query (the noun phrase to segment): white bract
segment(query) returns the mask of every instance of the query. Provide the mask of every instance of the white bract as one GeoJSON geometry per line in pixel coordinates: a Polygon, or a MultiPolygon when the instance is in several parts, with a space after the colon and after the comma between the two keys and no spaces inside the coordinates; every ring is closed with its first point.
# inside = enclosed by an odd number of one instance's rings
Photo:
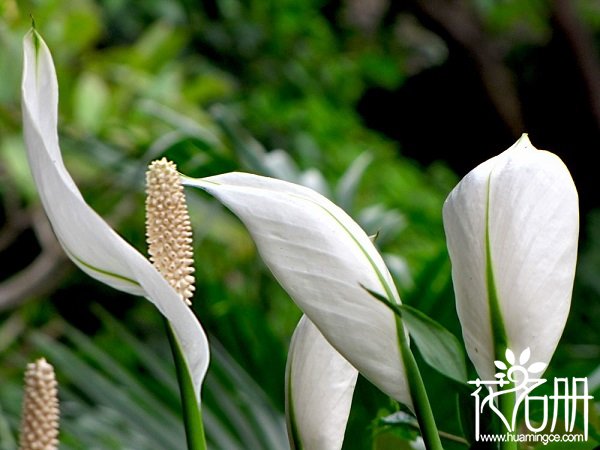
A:
{"type": "Polygon", "coordinates": [[[339,354],[325,339],[318,329],[307,317],[303,316],[297,326],[291,341],[286,369],[286,415],[291,448],[298,450],[338,450],[342,448],[346,426],[350,411],[353,394],[359,372],[339,354]]]}
{"type": "Polygon", "coordinates": [[[41,201],[58,239],[67,254],[74,263],[91,276],[119,290],[148,298],[170,322],[185,358],[198,401],[200,401],[200,389],[208,366],[209,354],[207,339],[197,319],[181,298],[145,257],[124,240],[99,216],[87,205],[64,165],[59,147],[57,127],[58,88],[54,65],[48,47],[36,31],[32,30],[25,36],[22,90],[22,107],[24,134],[29,164],[41,201]]]}
{"type": "Polygon", "coordinates": [[[525,134],[515,144],[503,153],[483,163],[466,175],[450,194],[444,205],[443,213],[458,312],[468,353],[482,379],[494,379],[494,360],[502,358],[505,350],[497,347],[504,345],[518,355],[530,348],[531,360],[548,364],[559,340],[569,312],[576,261],[579,222],[577,192],[568,170],[556,155],[534,148],[525,134]]]}
{"type": "Polygon", "coordinates": [[[228,173],[203,179],[184,178],[182,183],[202,189],[214,196],[239,217],[249,230],[263,259],[281,285],[321,332],[330,344],[369,380],[390,396],[407,405],[412,406],[399,345],[395,317],[391,310],[367,292],[366,288],[385,296],[393,302],[400,302],[393,280],[380,255],[367,235],[345,212],[321,195],[305,187],[275,179],[242,173],[228,173]]]}

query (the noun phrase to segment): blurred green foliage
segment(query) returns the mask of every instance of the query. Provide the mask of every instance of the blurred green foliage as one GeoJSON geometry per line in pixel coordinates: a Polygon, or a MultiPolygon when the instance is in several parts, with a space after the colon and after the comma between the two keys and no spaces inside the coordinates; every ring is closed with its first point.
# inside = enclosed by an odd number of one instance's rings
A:
{"type": "MultiPolygon", "coordinates": [[[[405,302],[438,320],[460,339],[441,219],[442,202],[458,179],[442,162],[425,167],[401,157],[397,145],[365,127],[354,106],[365,90],[371,86],[396,87],[423,67],[442,62],[447,51],[442,40],[407,18],[416,40],[399,43],[391,28],[369,36],[326,19],[324,0],[263,2],[258,0],[175,1],[75,0],[1,0],[0,5],[0,171],[0,249],[3,261],[14,262],[0,269],[0,280],[10,281],[34,261],[44,244],[36,235],[40,230],[39,204],[27,167],[21,136],[19,96],[21,41],[33,18],[53,53],[60,86],[60,138],[65,161],[89,204],[144,253],[144,170],[149,161],[164,155],[176,162],[181,172],[198,177],[234,170],[246,170],[308,185],[339,203],[371,234],[375,234],[405,302]]],[[[161,318],[148,303],[107,289],[76,270],[63,270],[60,275],[28,291],[17,307],[0,308],[0,449],[12,450],[18,421],[21,373],[26,362],[44,353],[57,367],[64,413],[61,449],[182,448],[178,403],[161,318]]],[[[261,263],[251,240],[239,222],[209,197],[189,193],[196,251],[197,289],[193,308],[211,337],[213,356],[205,390],[208,437],[214,448],[283,448],[283,376],[288,342],[300,313],[261,263]]],[[[572,316],[550,375],[595,375],[594,393],[600,390],[598,311],[599,224],[594,218],[584,250],[572,316]]],[[[393,418],[399,408],[362,379],[358,385],[344,449],[404,448],[415,430],[393,418]]],[[[525,21],[536,34],[548,32],[543,2],[498,1],[474,1],[494,33],[510,33],[515,23],[525,21]]],[[[420,361],[442,430],[462,436],[453,396],[458,390],[420,361]]],[[[447,442],[448,448],[466,448],[464,444],[447,442]]]]}

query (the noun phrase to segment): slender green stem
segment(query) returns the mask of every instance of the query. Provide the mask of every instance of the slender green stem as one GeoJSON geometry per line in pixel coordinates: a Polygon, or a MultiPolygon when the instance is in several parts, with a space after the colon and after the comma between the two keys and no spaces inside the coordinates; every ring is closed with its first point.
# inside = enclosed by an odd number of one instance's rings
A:
{"type": "Polygon", "coordinates": [[[183,411],[184,423],[188,450],[206,450],[207,448],[202,418],[201,406],[196,396],[186,361],[185,360],[178,341],[173,331],[169,322],[165,319],[166,328],[175,364],[183,411]]]}
{"type": "Polygon", "coordinates": [[[425,387],[417,364],[406,337],[401,317],[396,316],[396,324],[401,355],[405,368],[410,392],[415,412],[420,428],[422,437],[427,450],[443,450],[439,434],[425,387]]]}

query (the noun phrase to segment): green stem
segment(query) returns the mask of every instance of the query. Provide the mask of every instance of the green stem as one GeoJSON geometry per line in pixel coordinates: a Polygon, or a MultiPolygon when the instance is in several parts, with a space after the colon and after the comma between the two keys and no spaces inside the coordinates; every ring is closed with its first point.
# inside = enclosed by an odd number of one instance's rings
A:
{"type": "Polygon", "coordinates": [[[196,396],[187,364],[185,360],[178,341],[169,322],[165,319],[167,333],[175,365],[180,392],[180,396],[182,404],[185,430],[188,450],[206,450],[207,448],[202,418],[201,406],[196,396]]]}
{"type": "Polygon", "coordinates": [[[413,405],[424,443],[427,450],[443,450],[439,434],[425,387],[417,364],[409,345],[408,340],[404,331],[404,326],[400,317],[396,316],[396,324],[400,348],[401,356],[405,369],[413,405]]]}

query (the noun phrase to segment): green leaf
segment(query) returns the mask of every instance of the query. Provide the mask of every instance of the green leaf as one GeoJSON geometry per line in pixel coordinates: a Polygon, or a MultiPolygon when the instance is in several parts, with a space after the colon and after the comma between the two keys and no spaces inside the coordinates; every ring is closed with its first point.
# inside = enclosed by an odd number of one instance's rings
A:
{"type": "Polygon", "coordinates": [[[388,306],[394,313],[402,319],[426,363],[442,374],[462,384],[466,383],[467,377],[464,353],[458,339],[443,326],[415,308],[404,304],[395,304],[380,294],[362,286],[367,291],[376,299],[388,306]]]}
{"type": "Polygon", "coordinates": [[[399,305],[402,312],[402,317],[411,337],[413,338],[425,362],[444,375],[460,383],[465,383],[467,379],[467,374],[463,349],[460,343],[456,337],[440,324],[418,310],[408,305],[399,305]]]}

